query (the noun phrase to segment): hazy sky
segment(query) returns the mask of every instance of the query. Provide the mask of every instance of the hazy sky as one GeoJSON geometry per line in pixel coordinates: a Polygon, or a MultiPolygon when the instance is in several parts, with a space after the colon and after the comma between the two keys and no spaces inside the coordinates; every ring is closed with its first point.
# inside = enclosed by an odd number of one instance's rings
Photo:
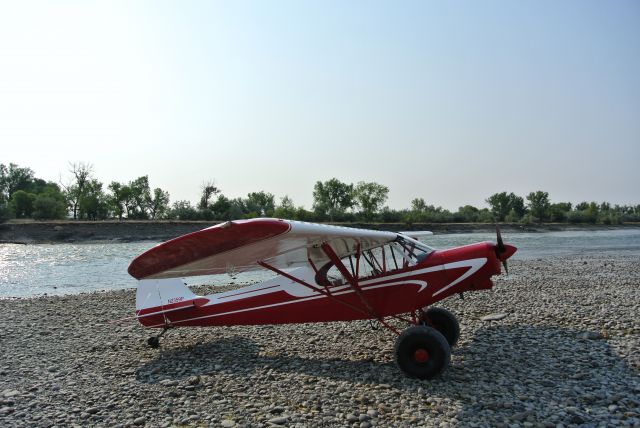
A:
{"type": "Polygon", "coordinates": [[[172,200],[197,200],[201,183],[213,179],[227,196],[235,197],[263,189],[311,208],[313,183],[335,177],[347,182],[376,181],[390,187],[389,207],[404,208],[416,197],[453,210],[466,203],[482,206],[486,197],[503,189],[522,195],[538,189],[549,191],[552,201],[606,200],[615,203],[640,203],[640,1],[444,1],[392,2],[212,1],[39,2],[17,0],[0,3],[0,162],[32,167],[38,177],[56,181],[68,176],[68,161],[90,162],[101,181],[127,181],[148,173],[152,187],[168,189],[172,200]]]}

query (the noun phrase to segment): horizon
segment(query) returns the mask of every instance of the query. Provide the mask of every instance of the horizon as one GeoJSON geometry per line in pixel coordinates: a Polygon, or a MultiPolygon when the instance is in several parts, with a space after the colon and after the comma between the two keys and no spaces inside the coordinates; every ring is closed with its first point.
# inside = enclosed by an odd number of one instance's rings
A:
{"type": "Polygon", "coordinates": [[[453,211],[466,204],[484,208],[489,195],[507,190],[523,197],[536,190],[548,191],[551,202],[592,202],[631,205],[639,203],[640,115],[640,3],[632,2],[601,3],[596,1],[455,3],[328,3],[184,2],[177,4],[141,3],[23,2],[0,4],[0,163],[30,167],[38,178],[56,182],[69,176],[67,162],[88,162],[105,187],[112,181],[126,182],[148,174],[151,186],[169,191],[172,202],[183,200],[198,202],[201,184],[211,180],[231,199],[260,189],[311,209],[314,183],[335,177],[344,182],[373,181],[389,187],[389,208],[408,209],[413,198],[453,211]]]}

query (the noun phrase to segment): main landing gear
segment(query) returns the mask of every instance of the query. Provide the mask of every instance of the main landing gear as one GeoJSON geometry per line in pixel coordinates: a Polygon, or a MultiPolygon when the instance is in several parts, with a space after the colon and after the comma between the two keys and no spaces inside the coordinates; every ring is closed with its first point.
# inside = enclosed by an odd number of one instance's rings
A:
{"type": "Polygon", "coordinates": [[[420,324],[432,327],[441,333],[446,339],[451,348],[456,345],[460,335],[460,328],[458,320],[453,313],[443,308],[431,307],[425,311],[425,309],[420,317],[420,324]]]}
{"type": "Polygon", "coordinates": [[[407,376],[422,379],[431,379],[442,373],[449,366],[451,355],[451,347],[455,345],[459,337],[460,331],[459,323],[452,313],[442,308],[431,308],[421,311],[418,317],[418,323],[404,330],[398,337],[395,344],[395,359],[398,366],[407,376]]]}

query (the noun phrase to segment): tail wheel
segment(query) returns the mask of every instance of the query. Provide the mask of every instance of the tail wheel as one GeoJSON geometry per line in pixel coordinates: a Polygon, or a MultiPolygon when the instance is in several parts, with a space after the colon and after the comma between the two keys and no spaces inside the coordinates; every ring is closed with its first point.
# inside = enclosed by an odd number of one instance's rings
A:
{"type": "Polygon", "coordinates": [[[397,365],[407,376],[422,379],[431,379],[442,373],[448,366],[450,362],[451,351],[446,339],[442,334],[433,328],[425,326],[412,326],[403,331],[398,337],[395,344],[395,357],[397,365]]]}
{"type": "Polygon", "coordinates": [[[458,321],[454,314],[447,310],[442,308],[433,307],[426,310],[421,320],[421,323],[434,328],[444,336],[451,347],[455,346],[460,336],[460,326],[458,321]]]}

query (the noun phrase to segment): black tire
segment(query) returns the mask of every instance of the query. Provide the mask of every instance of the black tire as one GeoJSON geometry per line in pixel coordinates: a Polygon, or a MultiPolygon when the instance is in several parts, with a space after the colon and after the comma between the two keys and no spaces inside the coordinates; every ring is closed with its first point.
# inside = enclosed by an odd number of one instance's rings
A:
{"type": "Polygon", "coordinates": [[[460,325],[455,315],[449,311],[442,308],[433,307],[426,309],[424,316],[426,319],[421,320],[423,324],[434,328],[444,336],[451,347],[455,347],[460,335],[460,325]]]}
{"type": "Polygon", "coordinates": [[[419,325],[410,327],[403,331],[398,337],[395,344],[395,357],[398,367],[409,377],[421,379],[431,379],[442,373],[448,366],[450,362],[451,351],[446,339],[442,334],[433,328],[419,325]]]}

